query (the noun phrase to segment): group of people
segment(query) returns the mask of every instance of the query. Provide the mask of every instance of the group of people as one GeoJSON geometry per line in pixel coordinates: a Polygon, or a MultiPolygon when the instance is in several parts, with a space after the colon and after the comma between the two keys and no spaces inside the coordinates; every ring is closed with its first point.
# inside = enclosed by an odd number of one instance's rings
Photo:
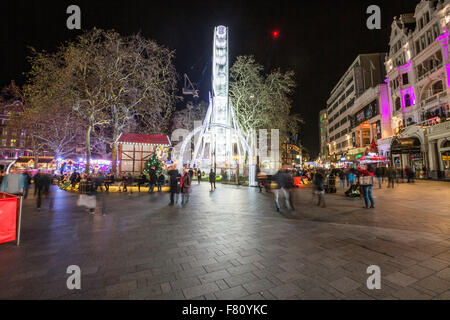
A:
{"type": "MultiPolygon", "coordinates": [[[[358,198],[364,198],[364,208],[370,209],[375,207],[375,202],[372,194],[374,187],[377,183],[380,189],[387,179],[389,188],[393,188],[395,182],[398,182],[398,175],[395,169],[382,166],[361,165],[356,169],[339,169],[335,168],[326,170],[321,168],[296,170],[284,167],[271,177],[263,172],[258,171],[257,175],[259,191],[261,192],[265,189],[269,192],[273,190],[277,212],[280,212],[280,198],[284,196],[285,202],[285,207],[294,211],[293,199],[294,177],[301,177],[302,181],[307,180],[314,184],[312,198],[313,203],[317,197],[317,206],[326,207],[325,198],[325,193],[336,193],[336,181],[339,179],[341,190],[343,190],[347,196],[353,196],[356,194],[358,198]],[[344,191],[347,186],[348,190],[344,191]]],[[[406,175],[410,177],[408,182],[413,182],[413,177],[406,175]]],[[[405,174],[409,174],[408,169],[405,174]]]]}
{"type": "Polygon", "coordinates": [[[36,174],[33,176],[31,172],[27,171],[22,173],[13,173],[5,175],[3,173],[1,176],[0,187],[0,191],[6,193],[19,196],[23,196],[25,200],[28,198],[30,185],[31,185],[33,180],[35,185],[34,192],[34,197],[36,201],[38,211],[42,210],[41,209],[42,203],[43,198],[49,199],[49,209],[52,210],[53,208],[53,203],[52,199],[50,195],[51,186],[53,181],[53,175],[46,173],[42,173],[39,169],[36,174]]]}

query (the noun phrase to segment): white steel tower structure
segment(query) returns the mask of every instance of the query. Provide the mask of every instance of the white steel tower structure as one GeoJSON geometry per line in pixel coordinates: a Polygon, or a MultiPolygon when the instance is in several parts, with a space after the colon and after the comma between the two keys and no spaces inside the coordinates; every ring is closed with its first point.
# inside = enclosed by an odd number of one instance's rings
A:
{"type": "MultiPolygon", "coordinates": [[[[249,170],[248,172],[250,185],[255,185],[255,161],[253,152],[250,149],[246,140],[242,134],[234,114],[229,97],[229,35],[228,28],[224,26],[219,26],[214,29],[212,79],[212,91],[210,94],[210,104],[204,121],[202,127],[194,131],[200,135],[196,141],[191,166],[203,169],[207,169],[211,168],[217,171],[219,169],[225,169],[229,179],[232,169],[236,169],[237,176],[244,169],[244,165],[247,161],[249,170]]],[[[183,154],[186,144],[182,148],[181,154],[183,154]]],[[[184,161],[180,161],[181,166],[184,161]]]]}

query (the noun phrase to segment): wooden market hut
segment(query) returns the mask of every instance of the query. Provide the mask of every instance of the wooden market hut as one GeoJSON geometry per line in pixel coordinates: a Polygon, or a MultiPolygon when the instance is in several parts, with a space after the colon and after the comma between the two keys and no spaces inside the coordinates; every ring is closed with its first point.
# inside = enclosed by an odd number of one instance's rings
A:
{"type": "Polygon", "coordinates": [[[122,133],[117,140],[118,146],[119,174],[123,174],[130,173],[134,175],[142,173],[145,167],[145,163],[149,160],[152,154],[155,153],[158,147],[170,147],[171,143],[169,137],[165,135],[137,134],[135,133],[122,133]]]}

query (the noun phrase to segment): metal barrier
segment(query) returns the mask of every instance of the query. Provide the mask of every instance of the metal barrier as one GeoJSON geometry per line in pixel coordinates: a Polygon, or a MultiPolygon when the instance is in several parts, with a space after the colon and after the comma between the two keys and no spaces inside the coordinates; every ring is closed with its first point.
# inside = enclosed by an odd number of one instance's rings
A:
{"type": "Polygon", "coordinates": [[[17,246],[21,245],[20,244],[21,226],[22,215],[22,211],[23,197],[21,197],[0,192],[0,243],[6,243],[15,241],[17,246]]]}

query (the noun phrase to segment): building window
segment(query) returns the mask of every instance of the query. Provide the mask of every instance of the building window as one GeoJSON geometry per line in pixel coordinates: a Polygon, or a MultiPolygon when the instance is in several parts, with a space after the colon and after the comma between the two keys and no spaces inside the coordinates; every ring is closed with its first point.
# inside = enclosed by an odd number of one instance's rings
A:
{"type": "Polygon", "coordinates": [[[16,140],[15,139],[11,139],[10,144],[11,147],[15,147],[16,143],[16,140]]]}
{"type": "Polygon", "coordinates": [[[443,85],[442,81],[440,81],[436,82],[436,83],[432,85],[432,94],[434,95],[443,91],[444,89],[443,90],[443,85]]]}
{"type": "Polygon", "coordinates": [[[409,84],[408,73],[404,73],[402,76],[403,85],[407,85],[409,84]]]}
{"type": "Polygon", "coordinates": [[[406,94],[404,100],[405,98],[405,106],[407,107],[411,106],[411,102],[410,95],[408,94],[406,94]]]}
{"type": "Polygon", "coordinates": [[[395,101],[395,110],[398,111],[401,109],[401,101],[399,97],[397,97],[395,101]]]}
{"type": "Polygon", "coordinates": [[[2,144],[5,148],[7,145],[7,140],[6,139],[2,139],[2,144]]]}

